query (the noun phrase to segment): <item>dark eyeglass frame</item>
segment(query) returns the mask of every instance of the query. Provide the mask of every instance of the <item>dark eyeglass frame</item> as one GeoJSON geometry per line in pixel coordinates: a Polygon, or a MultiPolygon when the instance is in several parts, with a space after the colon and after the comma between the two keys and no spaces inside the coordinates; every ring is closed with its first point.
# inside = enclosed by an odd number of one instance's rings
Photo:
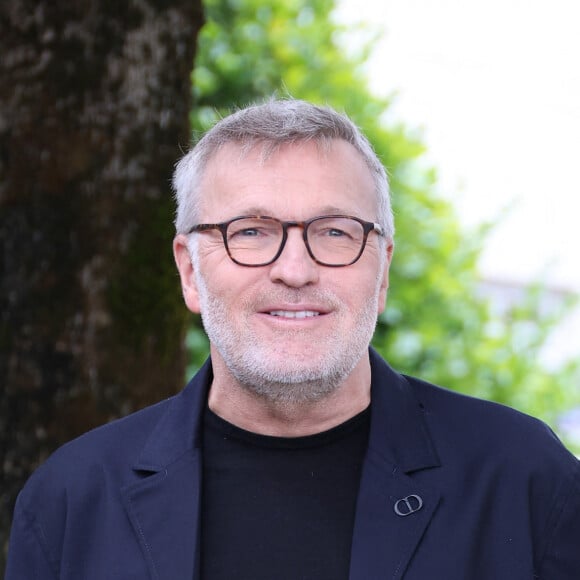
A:
{"type": "Polygon", "coordinates": [[[309,255],[314,262],[320,265],[328,267],[344,267],[354,264],[362,255],[366,246],[369,233],[374,231],[381,237],[385,236],[383,228],[378,223],[366,221],[354,216],[338,214],[330,214],[316,217],[303,221],[283,221],[270,216],[256,215],[248,215],[238,216],[224,222],[218,223],[199,224],[194,226],[187,231],[187,235],[194,233],[201,233],[216,229],[220,231],[222,235],[224,246],[229,257],[233,262],[241,266],[250,267],[260,267],[269,265],[275,262],[280,256],[286,244],[288,236],[288,228],[293,227],[297,227],[302,229],[302,237],[309,255]],[[311,224],[322,219],[327,219],[329,218],[342,218],[351,219],[359,223],[363,228],[363,238],[360,250],[353,260],[344,264],[330,264],[317,259],[314,255],[311,249],[308,241],[307,230],[311,224]],[[227,238],[227,228],[234,222],[243,219],[273,220],[282,226],[282,237],[279,248],[273,258],[265,262],[254,264],[249,264],[236,260],[232,255],[229,248],[227,238]]]}

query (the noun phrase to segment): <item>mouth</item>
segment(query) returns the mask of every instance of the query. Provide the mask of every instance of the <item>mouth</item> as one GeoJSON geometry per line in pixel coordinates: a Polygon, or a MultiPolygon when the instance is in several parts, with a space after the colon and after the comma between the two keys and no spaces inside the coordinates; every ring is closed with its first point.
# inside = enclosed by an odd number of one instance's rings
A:
{"type": "Polygon", "coordinates": [[[293,311],[285,310],[274,310],[267,313],[271,316],[284,318],[291,319],[303,319],[316,317],[322,314],[318,311],[308,310],[293,311]]]}

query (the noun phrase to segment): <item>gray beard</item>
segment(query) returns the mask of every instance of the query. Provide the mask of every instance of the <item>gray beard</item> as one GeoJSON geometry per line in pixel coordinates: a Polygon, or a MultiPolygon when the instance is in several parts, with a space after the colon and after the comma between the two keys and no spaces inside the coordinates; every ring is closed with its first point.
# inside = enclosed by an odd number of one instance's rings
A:
{"type": "Polygon", "coordinates": [[[292,405],[316,402],[329,396],[339,388],[359,361],[360,357],[356,360],[352,357],[342,359],[338,365],[328,366],[322,369],[310,369],[296,365],[294,370],[285,372],[249,364],[243,353],[233,352],[223,344],[215,344],[218,349],[228,368],[239,384],[248,391],[264,399],[277,404],[292,405]]]}
{"type": "MultiPolygon", "coordinates": [[[[328,338],[328,356],[314,366],[307,355],[303,356],[304,364],[297,360],[285,368],[273,367],[270,359],[283,360],[284,352],[280,352],[274,343],[264,344],[250,333],[240,336],[240,332],[231,326],[225,306],[220,299],[210,295],[204,280],[197,276],[197,281],[204,328],[213,346],[217,349],[230,373],[243,388],[263,399],[278,405],[295,405],[319,401],[337,391],[367,351],[377,320],[376,307],[379,288],[359,316],[357,325],[350,336],[332,336],[328,338]]],[[[323,304],[336,304],[337,300],[331,293],[309,291],[309,298],[314,297],[323,304]]],[[[292,293],[297,300],[301,290],[285,290],[286,294],[292,293]]],[[[284,338],[288,341],[288,331],[284,331],[284,338]]],[[[296,331],[296,335],[299,339],[300,331],[296,331]]]]}

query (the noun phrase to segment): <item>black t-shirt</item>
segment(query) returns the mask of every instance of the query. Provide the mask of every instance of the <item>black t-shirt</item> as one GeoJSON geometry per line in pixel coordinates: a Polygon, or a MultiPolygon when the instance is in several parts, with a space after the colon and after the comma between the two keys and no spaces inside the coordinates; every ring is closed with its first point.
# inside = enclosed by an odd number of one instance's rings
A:
{"type": "Polygon", "coordinates": [[[348,580],[354,516],[362,463],[367,446],[370,421],[370,407],[361,413],[335,428],[315,435],[293,438],[263,436],[237,428],[206,409],[204,420],[203,478],[201,536],[201,580],[348,580]]]}

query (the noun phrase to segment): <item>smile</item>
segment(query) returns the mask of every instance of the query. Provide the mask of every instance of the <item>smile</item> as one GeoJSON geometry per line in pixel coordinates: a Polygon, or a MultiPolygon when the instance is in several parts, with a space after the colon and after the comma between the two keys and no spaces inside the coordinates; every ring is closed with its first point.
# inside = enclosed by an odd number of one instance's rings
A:
{"type": "Polygon", "coordinates": [[[295,311],[278,310],[274,311],[271,311],[268,313],[272,316],[276,316],[286,318],[296,318],[300,319],[314,317],[319,315],[319,312],[307,310],[299,311],[295,311]]]}

